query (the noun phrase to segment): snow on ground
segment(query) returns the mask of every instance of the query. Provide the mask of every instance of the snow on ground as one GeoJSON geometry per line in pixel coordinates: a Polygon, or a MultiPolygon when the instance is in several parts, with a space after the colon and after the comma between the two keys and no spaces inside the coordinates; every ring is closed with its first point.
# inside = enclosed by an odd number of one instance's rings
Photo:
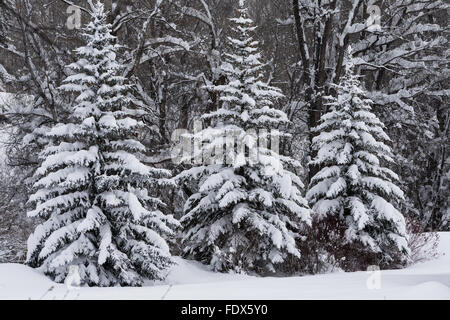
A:
{"type": "Polygon", "coordinates": [[[339,299],[450,299],[450,233],[440,233],[439,258],[414,265],[402,270],[387,270],[380,273],[359,272],[351,273],[338,273],[301,277],[279,278],[261,278],[241,275],[213,273],[199,263],[176,258],[178,265],[173,267],[164,283],[150,283],[144,288],[83,288],[69,290],[64,284],[55,284],[37,271],[22,265],[14,264],[0,264],[0,299],[169,299],[226,299],[339,299]]]}

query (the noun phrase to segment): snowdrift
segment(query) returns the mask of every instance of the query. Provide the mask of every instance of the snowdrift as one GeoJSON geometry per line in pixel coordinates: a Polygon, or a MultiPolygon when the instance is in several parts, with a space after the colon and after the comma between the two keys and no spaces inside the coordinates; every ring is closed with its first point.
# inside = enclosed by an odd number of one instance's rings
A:
{"type": "Polygon", "coordinates": [[[219,274],[212,272],[199,263],[176,258],[177,265],[172,268],[165,282],[148,282],[146,287],[138,288],[89,288],[69,289],[63,284],[56,284],[35,270],[19,264],[0,264],[0,299],[142,299],[249,299],[450,299],[450,233],[440,233],[439,258],[414,265],[402,270],[390,270],[375,272],[336,273],[323,275],[283,278],[262,278],[231,274],[219,274]]]}

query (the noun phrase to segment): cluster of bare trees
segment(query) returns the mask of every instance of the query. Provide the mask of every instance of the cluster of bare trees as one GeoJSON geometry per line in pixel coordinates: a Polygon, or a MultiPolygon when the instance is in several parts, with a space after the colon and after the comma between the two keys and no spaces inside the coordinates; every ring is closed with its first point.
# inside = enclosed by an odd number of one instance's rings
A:
{"type": "MultiPolygon", "coordinates": [[[[344,55],[350,45],[358,62],[358,71],[375,105],[375,111],[387,126],[397,158],[397,166],[407,197],[402,209],[404,214],[421,222],[422,228],[450,230],[449,187],[449,89],[448,4],[440,0],[247,0],[251,15],[258,27],[254,36],[260,42],[267,62],[268,83],[281,88],[286,97],[276,106],[285,111],[291,120],[289,130],[293,138],[283,143],[283,152],[305,163],[313,156],[309,143],[314,135],[310,129],[316,126],[325,110],[324,97],[334,94],[332,85],[342,77],[344,55]]],[[[221,53],[227,36],[229,20],[237,6],[237,0],[105,0],[114,34],[122,46],[119,59],[126,65],[125,76],[137,84],[135,95],[147,113],[144,117],[146,128],[139,136],[149,149],[148,163],[180,171],[170,160],[171,134],[177,128],[191,128],[194,119],[201,114],[218,108],[220,101],[215,91],[209,91],[208,87],[227,83],[226,75],[220,73],[221,53]]],[[[5,171],[0,182],[0,241],[11,242],[20,234],[7,227],[12,222],[27,232],[29,221],[24,219],[26,198],[31,182],[30,177],[38,164],[37,155],[45,143],[40,137],[43,129],[52,123],[63,122],[75,97],[61,94],[57,89],[68,74],[67,65],[75,60],[73,49],[80,45],[80,29],[68,27],[67,21],[78,11],[83,25],[89,18],[84,11],[89,0],[0,0],[0,91],[11,93],[15,97],[0,105],[0,127],[7,134],[2,151],[6,153],[5,171]]],[[[180,203],[194,191],[186,188],[165,195],[175,212],[181,212],[180,203]]],[[[307,180],[318,170],[311,166],[307,172],[298,174],[307,180]]],[[[13,244],[17,251],[26,244],[21,236],[18,244],[13,244]]]]}

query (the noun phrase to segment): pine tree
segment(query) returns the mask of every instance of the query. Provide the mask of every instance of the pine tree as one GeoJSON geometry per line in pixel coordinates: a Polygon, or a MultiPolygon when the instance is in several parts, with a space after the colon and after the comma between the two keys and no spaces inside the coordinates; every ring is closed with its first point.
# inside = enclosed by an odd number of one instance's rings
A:
{"type": "Polygon", "coordinates": [[[131,87],[122,75],[123,67],[116,61],[117,41],[111,34],[111,26],[106,23],[106,16],[102,3],[92,5],[93,20],[83,29],[86,45],[76,50],[79,60],[68,67],[75,73],[66,79],[60,90],[77,94],[72,122],[57,125],[46,134],[55,142],[41,153],[43,161],[37,172],[36,192],[29,200],[37,206],[28,216],[40,217],[45,220],[29,238],[27,263],[34,267],[39,267],[57,282],[64,282],[69,266],[78,266],[83,284],[91,286],[141,285],[144,277],[152,279],[164,279],[164,271],[172,264],[168,245],[162,236],[172,234],[171,226],[178,224],[171,216],[164,215],[159,209],[163,204],[160,199],[151,196],[147,191],[168,184],[169,172],[144,165],[139,159],[146,149],[135,137],[143,124],[135,118],[140,113],[132,104],[131,87]]]}
{"type": "Polygon", "coordinates": [[[346,268],[357,269],[372,264],[382,266],[394,265],[403,262],[408,251],[404,216],[393,206],[403,199],[403,193],[396,184],[399,176],[382,164],[394,162],[390,148],[384,143],[390,141],[384,130],[384,125],[371,110],[372,101],[366,98],[358,77],[354,73],[354,62],[350,48],[345,66],[346,72],[340,84],[336,86],[337,98],[329,97],[329,112],[322,117],[321,123],[313,130],[319,134],[313,141],[313,148],[319,152],[311,163],[322,168],[312,179],[307,197],[316,219],[325,224],[327,229],[324,242],[338,243],[346,268]]]}
{"type": "Polygon", "coordinates": [[[185,253],[211,266],[218,271],[252,272],[261,273],[272,272],[290,258],[301,257],[295,243],[304,225],[309,222],[310,215],[308,206],[300,191],[303,187],[301,179],[286,169],[290,166],[300,166],[297,162],[278,153],[275,147],[277,139],[287,135],[275,129],[288,122],[286,114],[273,107],[273,102],[282,96],[279,89],[270,86],[263,82],[263,66],[257,47],[258,43],[249,34],[255,30],[244,1],[240,0],[237,18],[232,18],[234,38],[228,37],[228,51],[224,56],[225,63],[221,67],[221,72],[227,76],[228,84],[209,87],[220,94],[221,108],[202,117],[210,126],[193,136],[203,148],[193,156],[194,161],[203,160],[203,164],[181,173],[177,178],[182,181],[198,180],[198,191],[189,198],[185,206],[185,214],[183,218],[185,253]]]}

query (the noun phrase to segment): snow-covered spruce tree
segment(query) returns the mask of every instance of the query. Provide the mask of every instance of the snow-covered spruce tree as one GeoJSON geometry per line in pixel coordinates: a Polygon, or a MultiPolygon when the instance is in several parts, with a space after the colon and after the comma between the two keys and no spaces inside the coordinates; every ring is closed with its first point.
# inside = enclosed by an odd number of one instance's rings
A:
{"type": "Polygon", "coordinates": [[[184,230],[184,250],[187,255],[212,266],[214,270],[223,272],[230,271],[263,274],[276,271],[278,267],[283,267],[283,262],[300,257],[296,242],[304,225],[310,222],[310,213],[306,200],[301,196],[302,183],[299,177],[286,169],[290,165],[300,165],[292,159],[282,156],[266,142],[270,140],[273,148],[277,139],[284,135],[274,129],[288,122],[286,115],[273,107],[273,101],[282,96],[279,89],[269,86],[262,81],[262,70],[264,66],[260,61],[257,44],[250,35],[255,29],[245,7],[245,3],[241,0],[239,4],[238,16],[232,19],[234,38],[228,38],[228,51],[224,57],[225,62],[220,69],[227,76],[229,82],[225,85],[213,86],[208,90],[215,90],[220,94],[221,108],[202,117],[210,126],[193,136],[202,147],[199,153],[194,150],[195,167],[180,174],[176,179],[198,182],[198,191],[189,198],[185,206],[185,214],[181,220],[184,230]]]}
{"type": "Polygon", "coordinates": [[[69,66],[75,73],[66,79],[61,89],[67,92],[77,94],[72,123],[58,124],[47,133],[55,141],[41,153],[43,161],[37,172],[36,192],[29,200],[37,206],[28,216],[38,216],[45,220],[29,238],[27,262],[31,267],[39,267],[58,283],[65,280],[69,266],[78,266],[83,284],[91,286],[142,285],[143,278],[162,279],[166,268],[172,264],[167,243],[162,236],[171,234],[171,226],[178,223],[170,216],[165,216],[158,208],[163,204],[160,200],[149,195],[147,191],[169,182],[167,171],[148,167],[139,161],[139,157],[146,149],[137,141],[136,135],[142,123],[136,120],[137,111],[131,102],[130,87],[122,76],[122,67],[116,60],[116,47],[102,4],[99,2],[91,7],[93,19],[86,27],[83,34],[86,44],[76,50],[79,60],[69,66]]]}
{"type": "Polygon", "coordinates": [[[358,78],[354,73],[354,60],[349,49],[345,66],[345,74],[336,89],[337,93],[336,98],[328,97],[330,111],[323,116],[320,124],[314,129],[319,135],[313,139],[313,146],[318,152],[317,157],[311,162],[322,169],[312,178],[307,197],[312,209],[314,220],[319,221],[317,228],[323,228],[324,233],[321,241],[344,269],[352,270],[364,268],[369,265],[388,266],[398,266],[404,262],[408,251],[404,217],[393,205],[403,199],[403,192],[394,184],[398,179],[397,175],[382,164],[393,162],[391,149],[384,143],[390,140],[384,131],[384,125],[371,110],[371,100],[365,98],[365,93],[358,78]]]}

